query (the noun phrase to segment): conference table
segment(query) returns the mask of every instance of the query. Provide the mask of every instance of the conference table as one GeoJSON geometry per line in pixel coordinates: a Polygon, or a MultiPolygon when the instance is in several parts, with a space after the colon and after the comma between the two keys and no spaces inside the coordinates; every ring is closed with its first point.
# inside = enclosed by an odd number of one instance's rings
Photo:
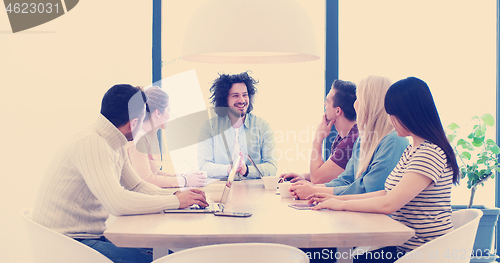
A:
{"type": "Polygon", "coordinates": [[[155,259],[167,254],[168,248],[189,248],[214,244],[235,243],[277,243],[302,248],[331,248],[336,247],[340,256],[336,262],[352,262],[348,251],[354,247],[365,246],[392,246],[402,244],[414,235],[414,230],[392,219],[388,216],[380,214],[323,210],[318,211],[308,210],[298,210],[287,206],[293,203],[307,202],[303,200],[295,200],[291,198],[282,198],[273,190],[266,190],[261,179],[234,182],[228,202],[225,208],[225,212],[250,212],[252,216],[243,218],[215,216],[211,214],[188,213],[180,214],[164,213],[116,217],[104,233],[105,237],[117,246],[122,247],[139,247],[152,248],[155,259]]]}

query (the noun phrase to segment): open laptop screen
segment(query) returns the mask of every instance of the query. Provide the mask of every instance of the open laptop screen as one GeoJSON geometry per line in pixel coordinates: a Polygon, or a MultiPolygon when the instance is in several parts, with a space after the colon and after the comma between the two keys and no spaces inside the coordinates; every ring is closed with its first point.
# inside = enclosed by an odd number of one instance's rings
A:
{"type": "Polygon", "coordinates": [[[227,200],[229,196],[230,190],[235,177],[236,172],[239,165],[240,160],[240,156],[239,155],[235,155],[234,159],[233,157],[232,167],[228,176],[228,177],[221,201],[221,203],[226,204],[227,200]]]}

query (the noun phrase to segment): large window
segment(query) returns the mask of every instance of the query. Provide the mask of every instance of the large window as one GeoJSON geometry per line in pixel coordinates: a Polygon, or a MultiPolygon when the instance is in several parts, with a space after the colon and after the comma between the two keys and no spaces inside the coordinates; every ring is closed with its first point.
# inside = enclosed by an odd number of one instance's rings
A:
{"type": "MultiPolygon", "coordinates": [[[[496,62],[495,44],[496,30],[496,0],[480,1],[471,5],[469,1],[444,0],[440,1],[357,0],[353,1],[339,1],[339,78],[356,82],[369,75],[383,75],[394,81],[410,76],[416,76],[427,82],[431,89],[444,126],[454,122],[462,126],[466,125],[472,116],[495,112],[496,62]]],[[[237,73],[251,69],[253,76],[259,80],[259,91],[254,112],[270,122],[275,132],[279,157],[279,172],[293,171],[307,172],[310,148],[315,129],[323,111],[324,85],[325,1],[299,1],[311,18],[322,58],[312,62],[289,64],[259,65],[230,65],[197,63],[180,60],[185,30],[192,16],[203,0],[185,2],[172,0],[163,2],[163,63],[162,74],[164,78],[187,70],[196,69],[202,95],[207,107],[211,81],[217,77],[217,73],[237,73]]],[[[476,202],[494,207],[494,182],[487,182],[486,187],[476,194],[476,202]]],[[[453,204],[465,204],[468,200],[468,189],[463,185],[454,189],[453,204]]],[[[496,134],[494,129],[490,129],[490,135],[496,134]]]]}
{"type": "MultiPolygon", "coordinates": [[[[163,67],[162,74],[164,78],[189,70],[195,69],[202,94],[192,94],[188,96],[201,96],[207,108],[211,106],[208,99],[210,95],[209,90],[212,81],[218,77],[218,73],[227,73],[234,74],[250,70],[253,77],[259,80],[257,97],[253,112],[269,122],[275,134],[276,144],[276,152],[278,159],[278,173],[290,171],[301,172],[309,172],[309,160],[312,143],[316,127],[323,113],[324,84],[325,1],[311,1],[301,0],[296,2],[302,5],[309,16],[313,25],[317,46],[321,59],[310,62],[283,64],[210,64],[191,62],[180,60],[185,31],[190,20],[197,9],[204,1],[200,0],[181,1],[171,0],[163,1],[162,20],[163,33],[162,44],[163,67]]],[[[187,158],[191,158],[191,167],[186,163],[177,165],[174,160],[174,169],[196,168],[196,147],[191,147],[175,153],[171,151],[171,155],[181,154],[187,158]]],[[[179,98],[171,97],[172,102],[179,98]]],[[[184,104],[191,100],[183,100],[184,104]]],[[[171,156],[175,160],[177,156],[171,156]]]]}
{"type": "MultiPolygon", "coordinates": [[[[495,115],[496,59],[496,1],[488,0],[475,2],[450,0],[434,1],[430,0],[418,1],[385,0],[381,1],[357,0],[353,1],[339,1],[339,77],[357,82],[369,74],[389,77],[393,81],[412,76],[420,78],[427,82],[433,94],[442,122],[446,126],[452,122],[464,125],[475,115],[490,113],[495,115]]],[[[485,187],[476,193],[475,203],[494,207],[494,183],[492,179],[485,187]]],[[[453,190],[452,200],[453,204],[467,204],[469,193],[464,182],[460,187],[453,190]]],[[[489,131],[492,137],[495,133],[494,128],[489,131]]]]}

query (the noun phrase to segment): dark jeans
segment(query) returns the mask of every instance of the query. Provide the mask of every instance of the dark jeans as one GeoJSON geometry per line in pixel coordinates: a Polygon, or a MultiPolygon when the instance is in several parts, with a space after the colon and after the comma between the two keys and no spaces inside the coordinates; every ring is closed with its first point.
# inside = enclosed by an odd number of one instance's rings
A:
{"type": "MultiPolygon", "coordinates": [[[[356,263],[376,262],[385,263],[390,263],[394,262],[400,257],[405,254],[400,253],[398,254],[396,247],[385,247],[376,250],[367,252],[362,255],[353,257],[353,262],[356,263]]],[[[309,258],[311,263],[317,263],[336,262],[338,258],[351,257],[347,254],[342,255],[338,253],[336,248],[299,248],[304,251],[309,258]]]]}
{"type": "Polygon", "coordinates": [[[152,249],[140,248],[127,248],[117,247],[104,237],[97,239],[74,239],[90,247],[99,252],[108,258],[115,263],[149,263],[153,261],[153,256],[152,249]]]}

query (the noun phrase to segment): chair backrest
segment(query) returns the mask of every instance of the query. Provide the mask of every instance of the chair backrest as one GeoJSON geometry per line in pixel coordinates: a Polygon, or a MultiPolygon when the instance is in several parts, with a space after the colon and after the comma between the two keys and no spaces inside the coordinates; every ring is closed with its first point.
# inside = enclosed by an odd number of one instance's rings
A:
{"type": "Polygon", "coordinates": [[[165,256],[154,261],[151,263],[177,263],[194,262],[217,263],[273,263],[277,262],[284,263],[305,263],[309,262],[309,259],[303,251],[291,246],[279,244],[257,243],[234,243],[230,244],[225,244],[204,246],[188,249],[165,256]]]}
{"type": "Polygon", "coordinates": [[[397,263],[416,262],[421,262],[430,263],[435,262],[444,263],[448,262],[457,263],[466,263],[470,262],[472,250],[479,222],[479,221],[483,214],[481,210],[473,209],[463,209],[465,210],[455,211],[452,214],[452,221],[454,225],[454,230],[419,247],[408,253],[403,257],[396,261],[397,263]]]}
{"type": "Polygon", "coordinates": [[[113,262],[97,251],[77,241],[43,226],[35,222],[31,219],[31,213],[30,209],[25,209],[21,211],[21,215],[26,226],[31,245],[32,257],[34,263],[66,263],[70,262],[75,263],[86,263],[90,262],[95,263],[111,263],[113,262]]]}

